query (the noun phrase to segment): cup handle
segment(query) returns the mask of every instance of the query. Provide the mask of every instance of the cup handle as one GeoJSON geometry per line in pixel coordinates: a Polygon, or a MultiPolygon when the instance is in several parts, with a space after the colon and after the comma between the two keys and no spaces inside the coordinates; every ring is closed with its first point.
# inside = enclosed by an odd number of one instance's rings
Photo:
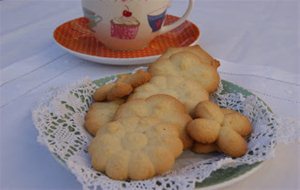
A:
{"type": "Polygon", "coordinates": [[[165,26],[164,26],[160,29],[158,33],[161,34],[168,32],[176,28],[186,21],[186,20],[190,13],[194,5],[194,0],[189,0],[189,4],[187,9],[183,16],[180,19],[173,23],[169,25],[165,26]]]}

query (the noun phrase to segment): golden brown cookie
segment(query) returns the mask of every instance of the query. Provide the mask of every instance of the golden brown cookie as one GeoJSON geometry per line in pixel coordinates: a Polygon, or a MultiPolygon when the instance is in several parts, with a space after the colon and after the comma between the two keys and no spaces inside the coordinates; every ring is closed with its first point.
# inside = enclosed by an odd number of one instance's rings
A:
{"type": "Polygon", "coordinates": [[[219,134],[219,136],[217,140],[217,144],[220,150],[226,154],[232,157],[239,157],[244,155],[247,151],[248,150],[248,146],[246,141],[242,136],[232,129],[228,127],[221,127],[219,134]]]}
{"type": "Polygon", "coordinates": [[[226,114],[225,115],[222,126],[225,127],[229,127],[234,130],[241,135],[241,136],[246,137],[252,132],[252,128],[251,123],[247,117],[238,112],[235,112],[234,110],[234,112],[226,114]]]}
{"type": "Polygon", "coordinates": [[[151,79],[151,74],[143,70],[139,70],[133,74],[128,74],[122,75],[119,77],[118,82],[123,82],[129,84],[134,88],[135,88],[147,82],[151,79]]]}
{"type": "Polygon", "coordinates": [[[204,144],[196,142],[197,143],[194,143],[191,149],[193,152],[201,154],[206,154],[214,152],[217,152],[218,150],[218,149],[217,145],[213,143],[211,144],[204,144]]]}
{"type": "Polygon", "coordinates": [[[84,126],[91,135],[95,136],[99,128],[100,128],[113,119],[115,113],[121,104],[125,101],[121,99],[110,102],[96,102],[91,105],[85,117],[85,121],[84,126]]]}
{"type": "Polygon", "coordinates": [[[152,76],[164,75],[163,76],[169,75],[177,77],[182,77],[186,79],[193,80],[200,84],[204,89],[210,93],[215,91],[218,87],[220,80],[219,73],[218,75],[217,69],[210,65],[202,62],[195,54],[188,52],[180,52],[172,55],[167,59],[160,59],[150,65],[148,69],[152,76]]]}
{"type": "Polygon", "coordinates": [[[174,124],[178,127],[180,139],[181,139],[185,148],[189,148],[192,144],[192,139],[187,135],[186,130],[186,125],[191,119],[184,105],[174,97],[167,95],[160,94],[151,96],[146,99],[139,99],[131,100],[120,106],[118,110],[115,115],[115,121],[121,118],[125,118],[134,116],[139,117],[153,117],[158,118],[162,121],[168,123],[174,124]]]}
{"type": "Polygon", "coordinates": [[[98,102],[105,101],[110,101],[125,97],[126,96],[128,96],[133,90],[132,86],[129,84],[121,82],[116,82],[118,83],[112,83],[106,84],[97,89],[93,95],[93,99],[98,102]]]}
{"type": "Polygon", "coordinates": [[[222,111],[219,106],[214,103],[210,101],[202,101],[195,107],[194,112],[194,117],[199,118],[204,118],[214,120],[221,124],[222,123],[224,119],[224,115],[222,112],[222,111]]]}
{"type": "Polygon", "coordinates": [[[211,56],[202,48],[198,45],[193,45],[195,46],[177,48],[168,48],[167,51],[158,59],[168,59],[173,55],[180,52],[187,52],[195,54],[199,59],[201,62],[212,66],[215,68],[218,68],[220,65],[219,61],[215,59],[211,56]]]}
{"type": "Polygon", "coordinates": [[[134,89],[135,88],[147,82],[151,79],[151,75],[147,72],[142,70],[139,70],[132,74],[128,74],[120,75],[117,81],[112,83],[106,84],[98,88],[94,94],[93,97],[94,100],[99,102],[104,101],[110,101],[125,97],[132,93],[134,89]]]}
{"type": "Polygon", "coordinates": [[[221,108],[221,110],[224,115],[232,113],[236,112],[235,111],[227,108],[221,108]]]}
{"type": "Polygon", "coordinates": [[[162,174],[170,170],[174,164],[176,158],[182,153],[183,147],[182,143],[179,137],[178,131],[175,125],[163,123],[161,120],[154,118],[145,118],[131,117],[129,118],[123,118],[113,122],[108,123],[105,127],[100,128],[96,136],[92,141],[88,149],[92,159],[92,165],[95,170],[106,173],[110,178],[118,180],[125,180],[129,179],[136,180],[141,180],[148,179],[156,175],[162,174]]]}
{"type": "Polygon", "coordinates": [[[187,131],[190,136],[196,141],[200,143],[206,144],[213,143],[217,140],[219,133],[221,127],[219,123],[213,120],[205,119],[194,119],[196,120],[192,120],[187,126],[187,131]]]}
{"type": "Polygon", "coordinates": [[[149,82],[135,89],[134,93],[130,95],[129,100],[138,99],[145,99],[153,95],[158,94],[164,94],[172,96],[176,98],[186,106],[187,110],[191,113],[196,105],[200,102],[209,99],[209,95],[207,91],[198,83],[192,80],[189,80],[181,77],[169,76],[153,76],[149,82]]]}
{"type": "Polygon", "coordinates": [[[252,128],[249,119],[236,111],[224,108],[220,108],[215,104],[211,102],[207,101],[203,101],[196,106],[194,114],[196,118],[203,118],[201,119],[196,119],[190,122],[187,127],[188,134],[196,141],[201,144],[194,145],[195,152],[199,152],[203,153],[213,151],[215,145],[219,151],[224,153],[232,157],[238,157],[242,156],[246,153],[248,148],[247,146],[246,137],[251,134],[252,128]],[[215,142],[216,140],[216,145],[208,144],[211,146],[203,146],[207,143],[211,143],[215,142]],[[217,123],[218,125],[213,125],[213,122],[217,123]],[[212,126],[210,128],[205,126],[212,126]]]}

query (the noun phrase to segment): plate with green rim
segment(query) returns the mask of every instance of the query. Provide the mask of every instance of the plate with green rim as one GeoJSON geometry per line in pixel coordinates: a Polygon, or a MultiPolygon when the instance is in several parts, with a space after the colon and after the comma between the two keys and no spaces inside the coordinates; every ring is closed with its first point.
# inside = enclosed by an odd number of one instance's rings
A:
{"type": "MultiPolygon", "coordinates": [[[[242,180],[255,172],[262,166],[262,162],[258,162],[250,165],[244,164],[246,165],[241,165],[235,168],[233,168],[219,169],[213,172],[212,172],[210,176],[200,183],[196,183],[195,186],[196,189],[207,190],[217,189],[223,187],[228,186],[241,180],[242,180]]],[[[256,96],[256,95],[246,89],[226,80],[222,80],[223,89],[222,93],[239,93],[246,97],[249,96],[256,96]]],[[[115,78],[117,76],[112,76],[100,79],[94,81],[96,84],[100,86],[111,80],[115,78]]],[[[259,98],[259,100],[263,102],[266,106],[267,104],[264,102],[259,98]]],[[[270,107],[267,108],[271,111],[270,107]]]]}
{"type": "MultiPolygon", "coordinates": [[[[237,182],[238,181],[242,180],[255,172],[261,167],[263,162],[260,162],[249,165],[245,164],[234,168],[219,169],[211,173],[212,174],[200,183],[197,182],[195,185],[195,189],[205,190],[209,190],[216,189],[230,185],[237,182]]],[[[245,97],[250,96],[254,96],[256,95],[247,90],[231,82],[224,80],[222,80],[223,90],[220,94],[227,93],[239,93],[245,96],[245,97]]],[[[118,75],[114,75],[106,77],[93,81],[96,85],[100,86],[110,81],[115,79],[118,75]]],[[[55,159],[60,163],[67,168],[69,168],[68,167],[64,159],[63,160],[60,156],[53,152],[51,152],[55,159]]],[[[266,105],[262,100],[258,98],[258,99],[266,105]]],[[[269,107],[267,108],[271,111],[269,107]]]]}

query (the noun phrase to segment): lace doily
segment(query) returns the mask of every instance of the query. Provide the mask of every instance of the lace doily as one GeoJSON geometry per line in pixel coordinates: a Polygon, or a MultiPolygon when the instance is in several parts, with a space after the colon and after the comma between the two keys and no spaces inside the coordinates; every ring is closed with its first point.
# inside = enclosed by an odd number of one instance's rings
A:
{"type": "Polygon", "coordinates": [[[202,156],[186,150],[177,160],[173,170],[161,176],[157,176],[149,180],[128,182],[112,180],[105,175],[92,169],[89,154],[88,156],[87,148],[92,138],[86,131],[83,126],[84,122],[84,117],[92,100],[91,96],[97,87],[109,81],[114,80],[114,77],[107,77],[96,82],[86,79],[63,90],[56,90],[40,105],[33,112],[33,119],[36,127],[39,133],[38,141],[46,146],[55,157],[74,174],[83,186],[84,189],[96,189],[100,188],[105,189],[194,189],[196,182],[201,182],[209,176],[212,172],[221,168],[231,167],[235,167],[246,164],[252,164],[266,160],[273,157],[276,143],[283,141],[289,142],[294,141],[299,137],[299,130],[295,127],[291,127],[292,132],[286,132],[280,137],[281,132],[287,131],[284,125],[279,125],[274,115],[266,104],[258,98],[247,91],[228,82],[224,81],[218,91],[212,97],[215,102],[221,106],[236,110],[244,114],[250,118],[254,129],[248,141],[249,149],[246,155],[239,158],[233,159],[222,154],[216,154],[209,156],[202,156]]]}

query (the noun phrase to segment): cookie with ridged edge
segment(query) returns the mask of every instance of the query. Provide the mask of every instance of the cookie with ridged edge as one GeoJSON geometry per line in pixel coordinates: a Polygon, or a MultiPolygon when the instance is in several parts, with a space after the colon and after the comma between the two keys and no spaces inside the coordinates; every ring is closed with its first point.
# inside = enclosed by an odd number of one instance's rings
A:
{"type": "Polygon", "coordinates": [[[203,101],[198,104],[197,105],[194,110],[193,116],[196,118],[204,118],[214,120],[220,123],[220,124],[222,123],[224,119],[224,115],[220,107],[214,103],[210,101],[203,101]]]}
{"type": "Polygon", "coordinates": [[[145,99],[135,99],[131,100],[120,106],[115,115],[114,119],[117,120],[121,118],[125,118],[134,116],[139,117],[153,117],[158,118],[166,123],[170,123],[174,124],[178,127],[180,139],[183,141],[184,148],[188,148],[192,145],[193,141],[186,133],[186,126],[189,121],[191,121],[191,118],[188,113],[184,105],[179,101],[175,98],[171,96],[162,94],[156,94],[158,95],[153,95],[145,99]]]}
{"type": "Polygon", "coordinates": [[[147,117],[142,118],[136,117],[131,117],[127,118],[123,118],[109,123],[106,126],[99,129],[96,136],[92,141],[88,149],[90,155],[91,155],[93,168],[98,171],[103,172],[111,178],[118,180],[125,180],[129,179],[134,180],[141,180],[148,179],[156,175],[162,174],[172,169],[175,162],[175,158],[181,154],[183,150],[183,146],[179,136],[177,126],[167,123],[162,122],[160,119],[147,117]]]}
{"type": "Polygon", "coordinates": [[[196,141],[199,143],[191,148],[194,152],[203,153],[214,151],[215,145],[218,151],[222,152],[229,156],[234,157],[240,157],[247,153],[248,147],[246,140],[247,136],[249,136],[252,130],[251,124],[248,118],[240,113],[226,108],[218,108],[218,106],[212,103],[208,102],[203,102],[198,104],[198,106],[194,109],[197,110],[198,108],[198,114],[194,114],[198,117],[201,117],[190,122],[187,127],[188,134],[196,141]],[[221,121],[221,117],[223,113],[223,121],[221,121]]]}
{"type": "Polygon", "coordinates": [[[224,153],[232,157],[240,157],[247,153],[248,147],[246,140],[238,133],[229,127],[221,127],[219,135],[217,140],[216,143],[220,150],[224,153]]]}
{"type": "Polygon", "coordinates": [[[106,84],[98,88],[93,95],[93,99],[97,102],[108,101],[110,101],[122,98],[129,95],[131,92],[132,94],[133,89],[131,85],[123,82],[118,82],[116,83],[112,83],[106,84]]]}
{"type": "Polygon", "coordinates": [[[92,104],[91,105],[85,117],[85,121],[84,126],[91,135],[95,136],[99,128],[100,128],[106,124],[107,123],[113,120],[115,113],[121,104],[124,103],[124,100],[120,99],[118,100],[117,100],[109,102],[96,102],[92,104]]]}
{"type": "Polygon", "coordinates": [[[220,66],[220,62],[219,61],[215,59],[210,55],[202,48],[198,45],[194,45],[194,46],[185,47],[173,48],[168,48],[166,52],[165,51],[159,59],[167,59],[171,56],[177,53],[182,52],[187,52],[192,53],[198,57],[201,62],[212,66],[215,68],[217,68],[220,66]]]}
{"type": "Polygon", "coordinates": [[[207,91],[198,83],[192,80],[187,79],[182,77],[168,76],[153,76],[149,82],[135,89],[134,93],[129,96],[129,100],[138,99],[145,99],[153,95],[158,94],[164,94],[172,96],[176,98],[185,105],[189,113],[193,113],[192,112],[194,108],[199,102],[204,101],[209,99],[209,95],[207,91]]]}
{"type": "Polygon", "coordinates": [[[131,74],[126,74],[120,75],[117,81],[119,82],[123,82],[129,84],[134,88],[135,88],[147,82],[151,79],[151,74],[149,72],[142,70],[137,70],[135,73],[131,74]]]}
{"type": "Polygon", "coordinates": [[[206,144],[195,142],[192,147],[191,150],[196,153],[202,154],[206,154],[216,152],[220,151],[219,150],[216,144],[215,143],[207,144],[206,144]]]}
{"type": "Polygon", "coordinates": [[[236,111],[226,108],[221,108],[221,110],[224,115],[227,114],[233,113],[236,111]]]}
{"type": "Polygon", "coordinates": [[[190,136],[196,141],[200,143],[207,144],[213,143],[217,140],[221,126],[218,122],[214,120],[204,119],[193,119],[187,126],[187,131],[189,135],[190,136]]]}
{"type": "Polygon", "coordinates": [[[186,79],[193,80],[199,83],[204,89],[210,93],[215,91],[218,87],[220,80],[219,73],[218,75],[217,69],[210,65],[202,62],[198,57],[198,56],[192,53],[183,51],[183,52],[176,53],[172,55],[167,59],[160,59],[150,65],[148,70],[152,76],[164,75],[163,76],[169,75],[178,77],[182,77],[186,79]]]}
{"type": "Polygon", "coordinates": [[[130,74],[126,74],[120,75],[116,82],[106,84],[98,88],[93,95],[93,99],[98,102],[105,101],[110,101],[125,97],[132,93],[134,89],[135,88],[147,82],[151,79],[151,74],[148,72],[141,70],[139,70],[134,73],[130,74]]]}
{"type": "Polygon", "coordinates": [[[238,112],[234,111],[233,112],[225,114],[224,119],[222,123],[223,128],[224,127],[228,127],[234,130],[241,135],[241,136],[246,137],[252,132],[252,126],[250,120],[245,116],[238,112]]]}

